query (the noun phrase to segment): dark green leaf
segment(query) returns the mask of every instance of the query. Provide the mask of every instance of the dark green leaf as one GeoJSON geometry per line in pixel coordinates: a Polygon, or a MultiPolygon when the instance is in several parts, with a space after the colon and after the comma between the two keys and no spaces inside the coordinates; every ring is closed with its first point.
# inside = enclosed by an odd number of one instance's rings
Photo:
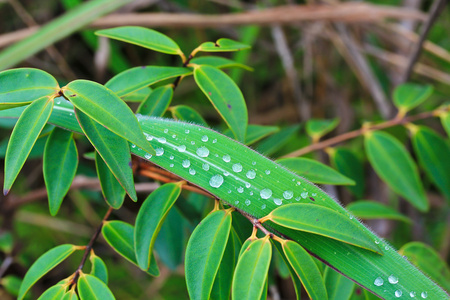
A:
{"type": "Polygon", "coordinates": [[[439,115],[441,120],[442,125],[444,128],[446,132],[448,137],[450,137],[450,113],[448,112],[444,112],[439,115]]]}
{"type": "Polygon", "coordinates": [[[405,83],[396,87],[393,94],[393,100],[395,105],[400,111],[403,114],[409,111],[417,106],[427,99],[433,92],[433,87],[430,85],[421,85],[410,83],[405,83]]]}
{"type": "Polygon", "coordinates": [[[43,172],[45,183],[47,189],[50,212],[52,216],[56,215],[61,205],[64,198],[68,191],[75,176],[78,164],[78,152],[73,137],[73,133],[59,128],[55,128],[48,138],[44,151],[43,162],[43,172]]]}
{"type": "MultiPolygon", "coordinates": [[[[354,287],[354,283],[349,279],[343,276],[331,268],[327,267],[324,275],[325,285],[327,289],[328,297],[329,300],[349,300],[353,292],[354,287]]],[[[392,296],[388,296],[388,299],[396,299],[392,296]]]]}
{"type": "Polygon", "coordinates": [[[62,299],[63,300],[77,300],[79,299],[76,292],[74,288],[72,288],[72,289],[65,293],[62,299]]]}
{"type": "Polygon", "coordinates": [[[153,90],[149,87],[145,87],[143,88],[138,90],[125,96],[124,96],[120,98],[127,102],[141,102],[145,100],[149,96],[152,91],[153,90]]]}
{"type": "Polygon", "coordinates": [[[282,129],[276,133],[259,143],[257,147],[257,151],[264,154],[269,156],[273,154],[284,146],[287,141],[294,135],[297,133],[300,128],[300,125],[292,125],[294,126],[287,127],[282,129]]]}
{"type": "Polygon", "coordinates": [[[201,44],[198,49],[199,51],[208,52],[227,52],[238,51],[242,50],[249,49],[251,46],[225,38],[221,38],[214,43],[212,42],[206,42],[201,44]]]}
{"type": "Polygon", "coordinates": [[[169,108],[170,112],[171,112],[174,119],[182,121],[189,121],[199,125],[206,126],[208,126],[206,122],[200,114],[196,111],[190,107],[185,105],[178,105],[169,108]]]}
{"type": "Polygon", "coordinates": [[[0,284],[4,290],[11,295],[15,297],[17,297],[22,281],[22,279],[14,275],[7,275],[0,279],[0,284]]]}
{"type": "MultiPolygon", "coordinates": [[[[255,125],[250,124],[247,128],[246,138],[245,143],[246,145],[250,145],[266,137],[279,131],[280,131],[279,127],[275,126],[271,126],[255,125]]],[[[225,135],[231,138],[233,138],[233,134],[230,129],[226,129],[223,133],[225,135]]]]}
{"type": "Polygon", "coordinates": [[[272,245],[274,245],[277,250],[277,251],[282,258],[286,265],[289,271],[296,294],[296,296],[297,300],[301,300],[301,297],[302,283],[297,275],[295,271],[290,264],[289,261],[284,253],[283,249],[280,243],[279,243],[272,240],[271,239],[272,245]]]}
{"type": "Polygon", "coordinates": [[[244,69],[249,71],[253,71],[253,69],[245,65],[229,59],[223,57],[213,56],[202,56],[204,57],[199,57],[193,58],[190,62],[190,63],[200,65],[207,65],[221,69],[226,68],[231,68],[236,67],[244,69]]]}
{"type": "Polygon", "coordinates": [[[388,219],[399,220],[403,221],[407,223],[411,223],[411,220],[407,217],[401,214],[394,209],[383,204],[378,202],[372,201],[365,201],[361,200],[363,201],[358,201],[350,203],[346,208],[353,214],[357,217],[363,219],[388,219]]]}
{"type": "Polygon", "coordinates": [[[64,284],[59,284],[55,285],[46,290],[38,299],[39,300],[61,300],[63,297],[67,289],[67,286],[64,284]]]}
{"type": "Polygon", "coordinates": [[[80,272],[80,277],[79,277],[77,286],[79,295],[81,300],[103,300],[116,299],[105,283],[96,277],[92,275],[86,274],[80,272]]]}
{"type": "Polygon", "coordinates": [[[95,154],[95,160],[97,173],[100,183],[103,196],[105,200],[111,207],[115,209],[119,209],[123,204],[126,192],[120,183],[116,178],[100,156],[97,151],[95,154]]]}
{"type": "Polygon", "coordinates": [[[106,284],[108,284],[108,273],[106,265],[101,258],[96,255],[92,252],[91,251],[90,259],[89,257],[91,264],[91,275],[95,276],[101,280],[106,284]]]}
{"type": "Polygon", "coordinates": [[[331,120],[317,119],[311,119],[307,121],[306,126],[306,130],[307,134],[313,138],[313,140],[319,139],[320,138],[335,129],[339,123],[339,119],[336,118],[331,120]]]}
{"type": "Polygon", "coordinates": [[[0,234],[0,251],[7,253],[9,253],[12,251],[14,244],[13,236],[12,236],[11,232],[5,231],[1,233],[0,234]]]}
{"type": "Polygon", "coordinates": [[[163,86],[157,88],[152,91],[146,99],[142,102],[137,111],[138,113],[151,116],[162,117],[169,106],[172,99],[173,93],[173,88],[170,86],[163,86]]]}

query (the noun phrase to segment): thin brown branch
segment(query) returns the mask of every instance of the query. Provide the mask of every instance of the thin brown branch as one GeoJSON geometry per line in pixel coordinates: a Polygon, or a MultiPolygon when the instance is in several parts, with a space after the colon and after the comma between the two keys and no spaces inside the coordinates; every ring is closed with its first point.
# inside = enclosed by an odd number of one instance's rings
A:
{"type": "Polygon", "coordinates": [[[14,259],[12,255],[9,255],[5,257],[1,265],[0,266],[0,279],[3,278],[4,275],[9,268],[12,264],[14,261],[14,259]]]}

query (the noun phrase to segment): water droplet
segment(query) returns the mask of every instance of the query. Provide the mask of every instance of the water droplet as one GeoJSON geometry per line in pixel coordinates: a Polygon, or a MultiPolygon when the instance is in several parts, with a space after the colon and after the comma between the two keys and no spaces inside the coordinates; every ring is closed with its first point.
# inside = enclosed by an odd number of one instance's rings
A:
{"type": "Polygon", "coordinates": [[[300,201],[301,198],[300,197],[296,197],[295,199],[296,201],[300,201]]]}
{"type": "Polygon", "coordinates": [[[228,176],[231,174],[227,171],[224,171],[223,174],[224,176],[228,176]]]}
{"type": "Polygon", "coordinates": [[[277,205],[281,205],[282,203],[282,199],[274,199],[274,203],[277,205]]]}
{"type": "Polygon", "coordinates": [[[208,164],[204,163],[202,166],[202,169],[206,171],[208,171],[210,167],[208,164]]]}
{"type": "Polygon", "coordinates": [[[195,175],[196,173],[197,172],[193,169],[189,169],[189,174],[191,175],[195,175]]]}
{"type": "Polygon", "coordinates": [[[132,144],[131,147],[134,148],[137,146],[134,144],[132,144]]]}
{"type": "Polygon", "coordinates": [[[228,190],[228,194],[231,194],[232,191],[230,190],[228,190]]]}
{"type": "Polygon", "coordinates": [[[208,136],[204,135],[201,137],[201,139],[203,142],[207,142],[208,140],[208,136]]]}
{"type": "Polygon", "coordinates": [[[393,284],[397,284],[398,282],[398,278],[396,276],[392,275],[391,274],[388,278],[389,283],[393,284]]]}
{"type": "Polygon", "coordinates": [[[232,170],[235,172],[241,172],[242,170],[242,165],[239,163],[237,163],[232,166],[232,170]]]}
{"type": "Polygon", "coordinates": [[[209,153],[209,149],[204,146],[201,147],[196,150],[197,155],[200,157],[208,157],[209,153]]]}
{"type": "Polygon", "coordinates": [[[181,145],[177,147],[178,151],[181,152],[185,152],[186,148],[186,146],[185,145],[181,145]]]}
{"type": "Polygon", "coordinates": [[[150,154],[146,153],[144,157],[147,159],[149,159],[153,156],[150,154]]]}
{"type": "Polygon", "coordinates": [[[183,160],[182,165],[184,168],[188,168],[190,166],[190,162],[187,158],[186,160],[183,160]]]}
{"type": "Polygon", "coordinates": [[[256,162],[254,161],[253,160],[252,165],[256,165],[256,162]]]}
{"type": "Polygon", "coordinates": [[[389,246],[386,245],[385,248],[385,250],[389,250],[389,246]]]}
{"type": "Polygon", "coordinates": [[[238,193],[243,193],[244,189],[243,187],[240,187],[237,189],[238,193]]]}
{"type": "Polygon", "coordinates": [[[173,160],[174,158],[174,156],[172,154],[169,158],[171,159],[169,160],[173,160]]]}
{"type": "Polygon", "coordinates": [[[220,175],[216,175],[212,176],[209,182],[210,186],[216,188],[220,187],[223,184],[224,180],[222,176],[220,175]]]}
{"type": "Polygon", "coordinates": [[[170,163],[170,167],[174,167],[174,166],[173,162],[171,165],[170,163]]]}
{"type": "Polygon", "coordinates": [[[353,217],[351,214],[349,217],[352,221],[353,217]]]}
{"type": "Polygon", "coordinates": [[[250,179],[254,179],[256,176],[256,172],[253,170],[249,170],[246,175],[246,177],[250,179]]]}
{"type": "Polygon", "coordinates": [[[248,194],[252,196],[254,194],[253,191],[249,191],[251,192],[248,194]]]}
{"type": "Polygon", "coordinates": [[[427,299],[428,294],[427,296],[427,292],[422,292],[421,295],[421,297],[425,299],[426,297],[427,299]]]}
{"type": "Polygon", "coordinates": [[[164,129],[164,133],[168,133],[168,129],[164,129]]]}
{"type": "Polygon", "coordinates": [[[299,181],[298,180],[296,184],[297,186],[301,185],[301,182],[299,181]]]}
{"type": "Polygon", "coordinates": [[[270,170],[265,170],[265,174],[269,175],[271,172],[270,170]]]}
{"type": "Polygon", "coordinates": [[[271,197],[272,196],[272,192],[271,190],[266,188],[267,189],[264,189],[260,191],[260,195],[262,199],[267,199],[271,197]]]}
{"type": "Polygon", "coordinates": [[[191,144],[194,145],[195,143],[195,141],[191,141],[191,144]]]}
{"type": "Polygon", "coordinates": [[[217,141],[217,139],[215,139],[211,142],[214,143],[218,142],[217,141]]]}
{"type": "Polygon", "coordinates": [[[411,298],[414,298],[416,296],[416,292],[412,291],[409,293],[409,294],[411,298]]]}
{"type": "Polygon", "coordinates": [[[245,182],[245,184],[246,188],[250,188],[251,186],[251,184],[247,182],[245,182]]]}
{"type": "Polygon", "coordinates": [[[302,198],[306,199],[308,196],[308,192],[302,192],[301,195],[302,198]]]}
{"type": "Polygon", "coordinates": [[[176,134],[174,134],[173,133],[172,138],[176,138],[176,134]]]}
{"type": "Polygon", "coordinates": [[[375,244],[379,244],[380,242],[381,241],[375,240],[375,244]]]}
{"type": "Polygon", "coordinates": [[[223,156],[223,161],[228,162],[230,162],[231,158],[230,155],[227,154],[223,156]]]}
{"type": "Polygon", "coordinates": [[[381,277],[377,277],[374,282],[374,285],[378,286],[382,286],[384,282],[382,278],[381,277]]]}
{"type": "Polygon", "coordinates": [[[235,205],[238,205],[239,203],[239,201],[237,199],[235,202],[235,205]]]}
{"type": "Polygon", "coordinates": [[[72,113],[68,114],[71,116],[74,114],[72,113]]]}
{"type": "Polygon", "coordinates": [[[156,155],[157,156],[162,156],[164,153],[164,149],[162,148],[157,148],[155,149],[156,155]]]}
{"type": "Polygon", "coordinates": [[[396,290],[394,294],[396,298],[397,297],[398,298],[402,296],[402,291],[400,290],[396,290]]]}
{"type": "Polygon", "coordinates": [[[166,144],[166,138],[162,137],[160,138],[158,138],[158,140],[159,142],[164,144],[165,142],[166,144]]]}
{"type": "Polygon", "coordinates": [[[146,138],[148,141],[152,141],[153,140],[153,136],[149,135],[148,134],[146,138]]]}
{"type": "Polygon", "coordinates": [[[261,209],[265,209],[266,208],[266,204],[263,204],[261,207],[261,209]]]}
{"type": "Polygon", "coordinates": [[[184,131],[186,132],[184,133],[189,134],[190,130],[189,131],[188,129],[184,131]]]}
{"type": "Polygon", "coordinates": [[[291,199],[293,196],[293,192],[291,191],[284,191],[283,193],[283,197],[286,199],[291,199]]]}
{"type": "Polygon", "coordinates": [[[246,198],[245,203],[248,207],[251,203],[252,202],[248,199],[247,200],[246,198]]]}

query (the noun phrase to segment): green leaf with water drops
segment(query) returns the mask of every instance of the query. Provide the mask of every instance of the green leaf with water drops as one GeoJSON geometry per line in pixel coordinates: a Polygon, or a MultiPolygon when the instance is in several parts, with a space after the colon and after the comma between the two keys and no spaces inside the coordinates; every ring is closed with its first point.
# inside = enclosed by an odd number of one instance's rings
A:
{"type": "Polygon", "coordinates": [[[56,215],[61,205],[63,200],[69,189],[75,176],[78,164],[78,154],[74,139],[73,138],[73,133],[59,128],[55,128],[50,135],[46,143],[43,158],[43,174],[48,196],[49,208],[52,216],[56,215]]]}
{"type": "Polygon", "coordinates": [[[259,143],[257,147],[257,151],[265,155],[269,156],[273,154],[284,146],[300,129],[300,125],[293,125],[282,129],[278,132],[263,140],[259,143]]]}
{"type": "Polygon", "coordinates": [[[181,183],[169,183],[161,186],[150,194],[145,200],[139,210],[136,220],[134,234],[134,238],[135,242],[134,246],[137,260],[139,267],[144,270],[148,269],[150,265],[151,256],[153,252],[153,248],[156,238],[163,223],[169,211],[181,193],[181,183]]]}
{"type": "MultiPolygon", "coordinates": [[[[105,239],[110,246],[118,253],[126,259],[135,265],[138,266],[134,249],[134,226],[124,222],[120,221],[105,221],[102,230],[102,234],[105,239]]],[[[145,271],[149,274],[153,276],[159,276],[160,272],[155,259],[153,256],[150,260],[151,263],[149,268],[145,271]]]]}
{"type": "Polygon", "coordinates": [[[335,129],[339,123],[339,119],[335,117],[335,119],[328,120],[324,119],[311,119],[306,122],[305,129],[307,134],[313,138],[313,140],[318,139],[335,129]]]}
{"type": "Polygon", "coordinates": [[[448,200],[450,200],[450,147],[448,141],[440,135],[428,127],[412,125],[408,127],[411,129],[413,146],[420,165],[425,171],[428,176],[448,200]]]}
{"type": "MultiPolygon", "coordinates": [[[[331,300],[346,300],[350,299],[354,289],[354,284],[352,281],[329,267],[327,267],[325,271],[324,276],[325,285],[327,289],[328,299],[331,300]]],[[[392,296],[386,299],[394,299],[392,296]]]]}
{"type": "Polygon", "coordinates": [[[96,31],[95,33],[96,35],[103,36],[117,40],[133,44],[142,47],[163,53],[175,55],[183,54],[179,47],[172,39],[165,35],[157,31],[148,28],[136,26],[124,26],[120,27],[112,28],[96,31]]]}
{"type": "Polygon", "coordinates": [[[305,158],[299,157],[301,158],[283,158],[276,161],[290,170],[307,179],[315,183],[323,184],[344,185],[354,185],[355,183],[353,180],[345,176],[331,168],[317,161],[311,159],[305,158]]]}
{"type": "Polygon", "coordinates": [[[444,112],[439,115],[442,125],[444,128],[446,132],[448,137],[450,137],[450,113],[448,112],[444,112]]]}
{"type": "Polygon", "coordinates": [[[106,265],[102,259],[98,256],[93,253],[93,250],[90,255],[89,259],[91,263],[91,270],[90,274],[98,278],[104,282],[106,284],[108,284],[108,273],[106,265]]]}
{"type": "Polygon", "coordinates": [[[77,285],[78,293],[81,300],[105,300],[116,299],[112,293],[105,283],[93,275],[87,274],[80,272],[80,274],[77,285]]]}
{"type": "Polygon", "coordinates": [[[420,211],[428,211],[429,205],[418,172],[417,167],[410,155],[399,141],[392,136],[383,132],[376,131],[365,134],[365,147],[368,158],[375,171],[388,186],[397,193],[405,198],[420,211]]]}
{"type": "Polygon", "coordinates": [[[265,282],[267,278],[270,263],[272,255],[272,248],[268,235],[265,238],[254,240],[244,250],[238,260],[233,279],[232,288],[232,299],[260,299],[263,292],[265,282]]]}
{"type": "Polygon", "coordinates": [[[163,86],[157,88],[152,91],[149,95],[141,104],[137,109],[137,113],[145,115],[153,116],[162,117],[169,106],[173,96],[173,86],[163,86]]]}
{"type": "Polygon", "coordinates": [[[185,270],[187,288],[191,299],[209,299],[216,275],[219,269],[220,263],[224,254],[228,239],[231,227],[231,210],[219,210],[213,212],[203,219],[195,229],[190,238],[186,249],[185,270]]]}
{"type": "Polygon", "coordinates": [[[148,97],[152,91],[153,90],[149,87],[145,87],[136,91],[121,97],[122,100],[128,102],[141,102],[148,98],[148,97]]]}
{"type": "Polygon", "coordinates": [[[53,100],[46,97],[42,97],[32,103],[23,111],[12,132],[10,137],[6,152],[4,170],[4,181],[3,192],[5,196],[8,193],[24,164],[38,137],[44,126],[47,122],[51,114],[53,105],[53,100]]]}
{"type": "Polygon", "coordinates": [[[248,120],[247,109],[245,101],[241,91],[234,81],[224,72],[216,68],[204,65],[202,66],[196,66],[194,69],[194,77],[197,84],[206,96],[211,102],[215,108],[225,121],[237,140],[244,142],[246,133],[248,120]]]}
{"type": "Polygon", "coordinates": [[[409,111],[417,106],[426,100],[433,92],[433,87],[430,85],[422,85],[411,83],[405,83],[396,87],[393,94],[393,101],[395,105],[399,110],[403,114],[409,111]]]}
{"type": "Polygon", "coordinates": [[[253,71],[253,68],[250,67],[232,60],[223,57],[215,56],[202,56],[204,57],[199,57],[193,58],[190,62],[190,63],[200,65],[206,65],[221,69],[228,68],[232,68],[236,67],[244,69],[248,71],[253,71]]]}
{"type": "Polygon", "coordinates": [[[197,111],[190,107],[185,105],[179,105],[171,107],[169,109],[174,119],[182,121],[187,121],[192,122],[199,125],[208,126],[206,121],[204,119],[197,111]]]}
{"type": "Polygon", "coordinates": [[[252,46],[248,45],[229,39],[225,38],[220,38],[222,39],[218,39],[215,43],[211,42],[205,42],[200,45],[197,49],[199,50],[197,51],[210,52],[230,52],[244,50],[252,48],[250,47],[252,46]]]}
{"type": "Polygon", "coordinates": [[[296,274],[300,279],[305,289],[308,294],[310,299],[328,299],[327,292],[323,281],[322,276],[316,264],[306,250],[297,243],[293,241],[286,240],[282,245],[284,253],[288,260],[290,265],[295,271],[296,274]]]}
{"type": "Polygon", "coordinates": [[[137,120],[130,108],[110,90],[97,83],[85,80],[77,80],[73,81],[63,88],[64,94],[71,102],[74,106],[95,121],[121,137],[135,144],[144,150],[149,153],[154,153],[154,149],[149,144],[144,136],[137,120]]]}
{"type": "MultiPolygon", "coordinates": [[[[262,139],[279,131],[280,131],[280,128],[276,126],[272,126],[254,125],[250,124],[247,128],[246,138],[245,143],[246,145],[250,145],[262,139]]],[[[226,129],[223,133],[225,135],[231,138],[233,138],[233,134],[230,129],[226,129]]]]}
{"type": "MultiPolygon", "coordinates": [[[[130,155],[128,142],[119,136],[102,126],[82,112],[75,108],[75,112],[80,125],[89,140],[115,177],[117,179],[133,201],[137,201],[137,197],[134,185],[133,175],[131,167],[131,155],[130,155]]],[[[98,167],[97,163],[97,169],[99,174],[104,175],[101,181],[102,187],[109,188],[113,188],[111,182],[107,182],[108,178],[107,171],[103,172],[102,166],[98,167]]],[[[113,208],[119,208],[121,204],[120,195],[115,195],[113,199],[107,199],[108,203],[114,204],[113,208]]],[[[104,195],[108,192],[103,191],[104,195]]],[[[113,190],[117,191],[117,187],[113,190]]]]}
{"type": "Polygon", "coordinates": [[[43,293],[41,295],[38,299],[39,300],[61,300],[63,297],[67,289],[67,286],[64,284],[58,284],[49,288],[43,293]]]}
{"type": "Polygon", "coordinates": [[[0,72],[0,110],[26,105],[38,99],[54,94],[58,91],[59,86],[55,78],[49,74],[41,70],[29,68],[20,68],[18,69],[13,69],[0,72]]]}
{"type": "Polygon", "coordinates": [[[185,76],[191,74],[192,70],[188,68],[176,67],[145,66],[142,66],[129,69],[118,74],[109,80],[105,85],[109,89],[115,93],[118,97],[124,97],[136,92],[160,81],[180,76],[185,76]]]}
{"type": "Polygon", "coordinates": [[[268,216],[264,218],[279,225],[296,230],[304,231],[324,236],[329,238],[334,239],[381,254],[381,249],[373,243],[372,238],[364,232],[358,229],[359,222],[349,214],[343,214],[329,208],[314,204],[304,203],[294,203],[281,206],[272,211],[268,216]]]}
{"type": "Polygon", "coordinates": [[[105,200],[108,205],[115,209],[119,209],[122,205],[125,198],[126,192],[120,183],[113,174],[109,168],[99,154],[95,151],[95,161],[97,173],[100,182],[102,194],[105,200]]]}
{"type": "Polygon", "coordinates": [[[402,221],[407,223],[411,223],[411,219],[400,213],[396,210],[379,202],[373,201],[360,200],[360,201],[353,202],[346,206],[349,211],[357,217],[363,219],[386,219],[397,220],[402,221]]]}
{"type": "Polygon", "coordinates": [[[297,300],[301,300],[302,283],[297,275],[295,271],[290,264],[288,259],[284,253],[282,246],[280,243],[273,240],[271,240],[272,244],[276,249],[278,253],[281,257],[285,263],[289,271],[295,291],[297,300]]]}
{"type": "Polygon", "coordinates": [[[48,251],[41,256],[34,262],[25,275],[19,292],[18,299],[20,300],[24,298],[26,294],[33,285],[42,277],[59,264],[72,254],[76,250],[80,250],[83,248],[68,244],[64,244],[56,247],[48,251]]]}

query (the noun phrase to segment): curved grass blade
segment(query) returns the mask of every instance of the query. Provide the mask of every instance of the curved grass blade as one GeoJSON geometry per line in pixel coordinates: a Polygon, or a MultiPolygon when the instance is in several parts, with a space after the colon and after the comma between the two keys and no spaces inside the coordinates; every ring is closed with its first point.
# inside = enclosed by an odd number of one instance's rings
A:
{"type": "Polygon", "coordinates": [[[136,26],[123,26],[119,27],[101,30],[95,32],[96,35],[103,36],[135,45],[163,53],[175,55],[183,55],[181,50],[177,44],[173,40],[167,36],[157,31],[148,28],[136,26]]]}
{"type": "Polygon", "coordinates": [[[67,285],[63,284],[58,284],[53,286],[48,289],[43,293],[41,295],[38,299],[39,300],[61,300],[63,297],[67,289],[67,285]]]}
{"type": "Polygon", "coordinates": [[[393,94],[393,101],[395,105],[399,110],[399,114],[403,115],[423,102],[433,93],[433,87],[430,85],[421,85],[410,83],[405,83],[396,87],[396,88],[393,94]]]}
{"type": "Polygon", "coordinates": [[[106,284],[108,284],[108,273],[106,265],[102,259],[96,255],[91,250],[91,254],[89,258],[91,263],[91,274],[101,280],[106,284]]]}
{"type": "Polygon", "coordinates": [[[79,295],[81,300],[103,300],[116,299],[112,293],[105,283],[93,275],[85,274],[81,271],[79,277],[77,286],[79,295]]]}
{"type": "Polygon", "coordinates": [[[166,111],[169,106],[173,96],[173,87],[169,86],[163,86],[157,88],[152,91],[149,95],[141,104],[137,109],[137,113],[151,116],[162,117],[166,111]]]}
{"type": "Polygon", "coordinates": [[[331,168],[317,161],[311,159],[305,158],[299,157],[301,158],[286,158],[277,160],[277,162],[294,172],[303,177],[304,177],[312,182],[322,184],[345,185],[354,185],[355,183],[353,180],[345,176],[331,168]]]}
{"type": "Polygon", "coordinates": [[[169,108],[170,112],[171,112],[174,119],[182,121],[189,121],[199,125],[208,126],[207,123],[199,113],[190,107],[185,105],[178,105],[169,108]]]}
{"type": "Polygon", "coordinates": [[[29,68],[19,68],[0,72],[0,110],[26,105],[37,99],[54,94],[58,91],[59,86],[55,78],[51,75],[41,70],[29,68]]]}
{"type": "Polygon", "coordinates": [[[202,56],[204,57],[199,57],[193,58],[190,62],[190,63],[200,65],[206,65],[220,69],[237,67],[249,71],[253,71],[253,68],[250,67],[232,60],[223,57],[215,56],[202,56]]]}
{"type": "Polygon", "coordinates": [[[68,244],[64,244],[56,247],[48,251],[36,260],[27,272],[24,278],[19,291],[18,299],[20,300],[24,298],[26,294],[33,285],[42,277],[59,264],[72,254],[76,250],[80,250],[84,248],[68,244]]]}
{"type": "Polygon", "coordinates": [[[346,208],[353,214],[357,217],[363,219],[386,219],[399,220],[408,223],[412,223],[411,219],[396,211],[396,210],[381,203],[373,201],[366,201],[360,200],[362,201],[351,202],[346,208]]]}
{"type": "MultiPolygon", "coordinates": [[[[348,300],[350,299],[354,289],[354,283],[349,279],[343,276],[331,268],[327,267],[325,271],[324,276],[325,285],[327,289],[328,299],[331,300],[348,300]]],[[[389,299],[394,299],[393,297],[389,299]]]]}
{"type": "Polygon", "coordinates": [[[260,299],[263,293],[264,285],[267,278],[268,271],[272,254],[272,248],[268,235],[264,238],[255,240],[248,245],[248,250],[245,250],[239,258],[234,274],[232,286],[232,299],[241,299],[243,300],[260,299]]]}
{"type": "Polygon", "coordinates": [[[215,43],[211,42],[205,42],[200,45],[197,49],[199,50],[197,51],[208,52],[228,52],[239,51],[249,49],[252,47],[250,46],[230,39],[224,38],[220,38],[222,39],[218,39],[215,43]]]}
{"type": "Polygon", "coordinates": [[[319,119],[312,119],[308,120],[305,127],[306,131],[307,134],[313,138],[313,140],[317,140],[321,138],[323,136],[335,129],[339,123],[339,120],[340,119],[336,118],[331,120],[319,119]]]}
{"type": "Polygon", "coordinates": [[[196,227],[189,240],[186,250],[185,266],[186,282],[190,298],[193,299],[209,299],[216,275],[219,269],[220,263],[224,254],[228,239],[231,227],[231,210],[224,211],[220,210],[211,213],[196,227]]]}
{"type": "Polygon", "coordinates": [[[43,175],[48,195],[49,209],[52,216],[56,215],[61,205],[63,200],[69,189],[77,171],[78,161],[78,154],[74,139],[73,138],[73,133],[59,128],[55,128],[50,135],[45,146],[43,158],[43,175]]]}
{"type": "Polygon", "coordinates": [[[134,245],[137,262],[140,268],[144,270],[148,269],[150,265],[151,256],[153,252],[153,247],[160,229],[169,211],[181,193],[181,183],[169,183],[161,186],[150,194],[145,200],[139,210],[136,220],[134,232],[134,245]]]}
{"type": "Polygon", "coordinates": [[[102,194],[104,198],[108,205],[115,209],[119,209],[122,205],[125,198],[126,192],[120,183],[113,174],[109,168],[99,154],[95,151],[95,161],[97,173],[100,182],[102,194]]]}
{"type": "Polygon", "coordinates": [[[401,143],[396,139],[387,133],[377,131],[365,134],[365,147],[368,158],[371,164],[374,168],[376,172],[389,186],[393,190],[400,195],[404,197],[413,205],[421,211],[428,211],[429,204],[425,195],[424,189],[420,180],[417,167],[409,154],[401,143]]]}
{"type": "Polygon", "coordinates": [[[241,91],[231,78],[222,71],[216,68],[204,65],[202,66],[196,66],[194,70],[194,78],[197,84],[227,124],[230,129],[238,141],[244,142],[246,133],[248,120],[247,109],[244,98],[241,91]]]}
{"type": "Polygon", "coordinates": [[[51,114],[53,105],[53,100],[46,97],[42,97],[32,103],[24,110],[12,131],[6,152],[5,161],[4,185],[3,190],[5,196],[8,193],[13,183],[17,177],[37,139],[44,126],[47,122],[51,114]]]}
{"type": "Polygon", "coordinates": [[[279,225],[296,230],[304,231],[325,236],[326,237],[337,240],[381,254],[381,249],[374,244],[370,236],[365,233],[358,230],[357,224],[352,221],[352,217],[339,213],[332,209],[314,204],[302,203],[293,203],[284,205],[274,210],[262,219],[271,221],[279,225]]]}

